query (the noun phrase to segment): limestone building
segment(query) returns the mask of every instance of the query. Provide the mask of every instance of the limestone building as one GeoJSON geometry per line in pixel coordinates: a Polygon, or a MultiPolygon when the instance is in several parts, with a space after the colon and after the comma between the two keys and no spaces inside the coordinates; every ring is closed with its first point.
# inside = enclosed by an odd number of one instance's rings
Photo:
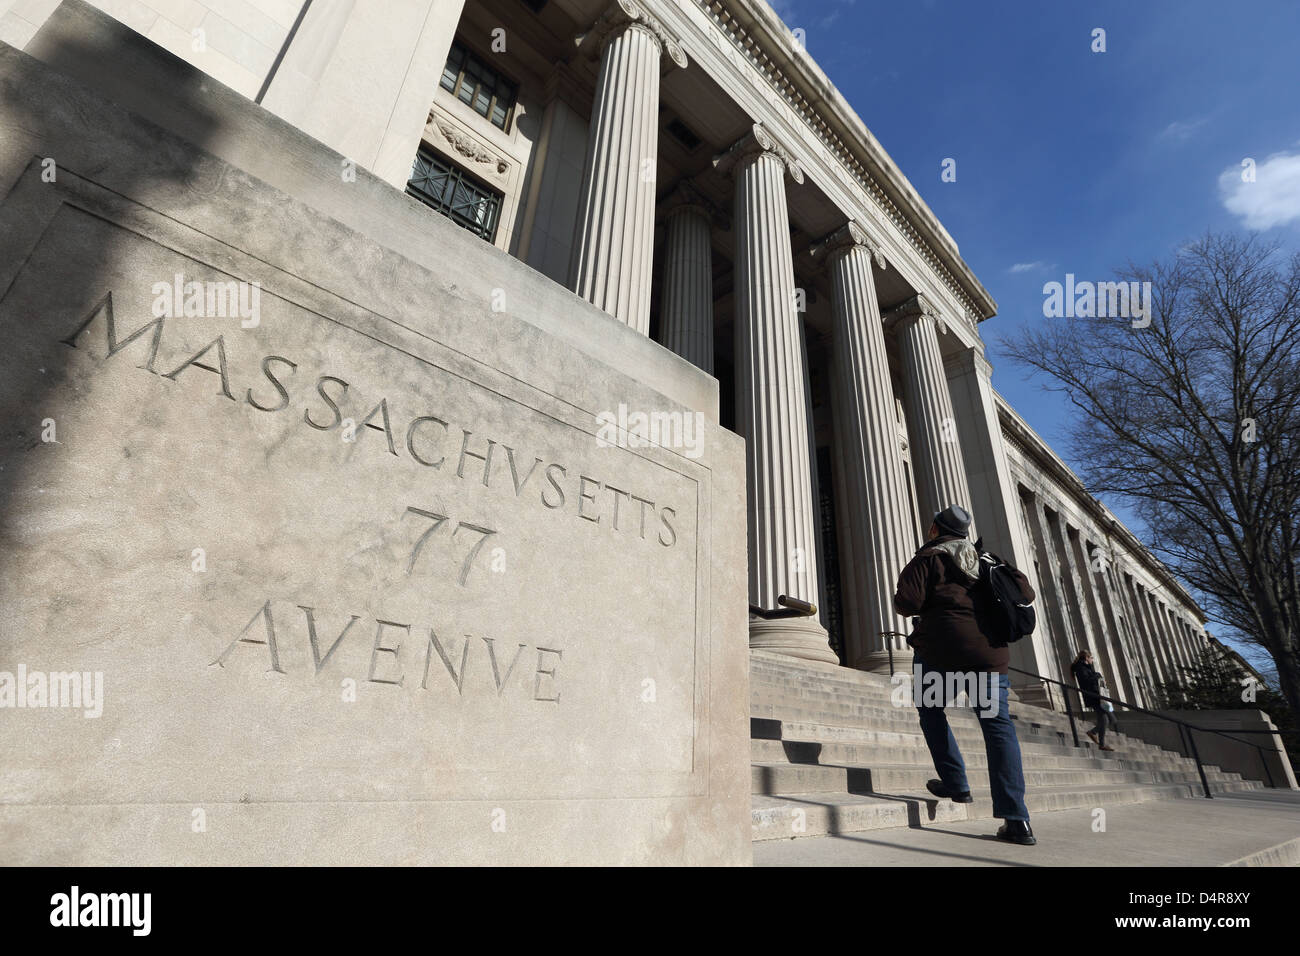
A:
{"type": "MultiPolygon", "coordinates": [[[[934,511],[953,501],[970,506],[987,547],[1028,571],[1040,591],[1039,631],[1015,649],[1014,667],[1062,679],[1078,647],[1091,646],[1115,694],[1145,705],[1207,646],[1204,615],[1189,595],[996,392],[979,327],[998,310],[946,231],[859,117],[763,0],[246,0],[98,0],[93,4],[140,33],[376,176],[717,378],[721,394],[720,424],[746,441],[750,602],[772,608],[782,593],[816,602],[817,617],[751,623],[750,646],[877,672],[906,665],[905,623],[891,611],[892,586],[934,511]]],[[[58,0],[0,0],[0,39],[21,49],[33,42],[58,0]]],[[[1060,702],[1030,678],[1015,677],[1021,697],[1060,702]]]]}

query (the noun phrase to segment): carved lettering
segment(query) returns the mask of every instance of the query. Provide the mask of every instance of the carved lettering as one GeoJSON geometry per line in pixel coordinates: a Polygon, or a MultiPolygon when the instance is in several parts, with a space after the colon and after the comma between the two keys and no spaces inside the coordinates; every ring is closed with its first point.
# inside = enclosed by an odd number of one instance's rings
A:
{"type": "Polygon", "coordinates": [[[484,637],[482,639],[488,647],[494,681],[499,697],[502,692],[520,656],[527,645],[520,643],[503,678],[500,674],[498,663],[495,652],[495,643],[492,638],[484,637]]]}
{"type": "MultiPolygon", "coordinates": [[[[680,533],[671,519],[678,511],[630,489],[610,485],[601,479],[540,456],[522,454],[516,444],[481,434],[469,427],[451,425],[447,417],[426,413],[410,419],[399,417],[400,408],[382,393],[368,410],[358,407],[348,379],[323,373],[315,378],[310,400],[302,404],[302,421],[315,431],[332,432],[347,424],[355,433],[356,424],[384,433],[388,457],[410,460],[424,467],[440,471],[447,460],[446,438],[455,426],[462,432],[455,477],[490,489],[496,448],[504,447],[514,498],[539,504],[550,512],[564,513],[630,538],[634,524],[638,541],[653,538],[665,547],[676,547],[680,533]],[[605,501],[597,494],[607,489],[613,504],[610,520],[604,521],[605,501]],[[658,516],[660,526],[655,536],[647,535],[648,516],[658,516]],[[396,429],[405,423],[405,443],[398,443],[396,429]],[[630,520],[631,501],[637,504],[637,521],[630,520]],[[540,467],[545,479],[535,481],[540,467]]],[[[106,330],[107,358],[144,339],[148,349],[139,368],[154,373],[164,345],[166,325],[162,316],[145,322],[120,338],[113,295],[107,292],[62,342],[72,348],[91,326],[102,319],[106,330]]],[[[294,383],[300,364],[281,354],[262,355],[256,383],[241,390],[242,402],[261,413],[276,414],[295,404],[294,383]]],[[[220,377],[219,394],[235,402],[225,339],[220,335],[194,354],[177,358],[180,364],[162,376],[175,382],[193,367],[220,377]]],[[[460,582],[464,584],[486,537],[498,532],[481,524],[462,522],[451,533],[458,541],[474,531],[483,537],[473,541],[461,567],[460,582]]],[[[421,546],[418,541],[407,563],[410,574],[421,546]]]]}
{"type": "Polygon", "coordinates": [[[319,674],[331,656],[346,636],[354,624],[361,618],[354,614],[322,658],[320,654],[313,608],[306,606],[299,605],[300,609],[304,612],[307,622],[310,646],[315,669],[315,673],[319,674]]]}
{"type": "Polygon", "coordinates": [[[428,674],[431,655],[435,650],[455,683],[458,695],[462,693],[464,678],[467,671],[468,654],[471,642],[469,635],[465,637],[461,658],[461,666],[458,674],[438,639],[434,629],[429,628],[429,644],[427,649],[423,679],[421,685],[421,689],[427,689],[428,674]]]}
{"type": "Polygon", "coordinates": [[[330,408],[334,416],[333,422],[327,425],[319,425],[311,418],[310,409],[304,409],[304,422],[310,426],[322,431],[328,431],[340,426],[343,417],[336,401],[326,392],[324,387],[326,382],[333,382],[342,386],[342,392],[339,398],[339,402],[345,397],[349,388],[349,383],[337,377],[326,375],[322,375],[317,381],[316,386],[317,392],[330,408]]]}
{"type": "Polygon", "coordinates": [[[506,450],[516,497],[519,496],[538,466],[543,463],[541,458],[534,458],[534,462],[521,481],[516,466],[514,449],[509,446],[503,446],[506,450]]]}
{"type": "Polygon", "coordinates": [[[272,615],[270,598],[269,598],[233,641],[209,666],[224,667],[226,661],[237,646],[242,643],[260,645],[268,647],[271,664],[271,671],[278,673],[285,673],[280,665],[272,615]],[[244,637],[260,617],[264,622],[265,640],[257,640],[244,637]]]}
{"type": "Polygon", "coordinates": [[[60,341],[64,344],[76,348],[75,340],[92,322],[99,314],[104,314],[106,320],[107,350],[106,358],[111,357],[135,340],[151,330],[153,331],[146,363],[136,367],[155,373],[154,366],[161,342],[164,320],[161,316],[142,326],[120,342],[117,337],[112,295],[110,291],[97,303],[78,327],[66,338],[60,341]]]}
{"type": "Polygon", "coordinates": [[[468,430],[463,430],[463,436],[461,452],[457,472],[457,477],[463,478],[466,458],[474,458],[484,462],[482,485],[489,488],[492,456],[496,442],[491,439],[487,440],[486,453],[481,455],[468,449],[472,433],[468,430]]]}
{"type": "Polygon", "coordinates": [[[401,686],[404,678],[399,675],[397,680],[384,679],[375,677],[380,653],[391,654],[395,662],[402,646],[400,643],[394,647],[389,647],[382,644],[384,627],[405,629],[409,635],[410,625],[377,619],[375,636],[367,680],[376,683],[401,686]]]}
{"type": "Polygon", "coordinates": [[[251,406],[265,412],[274,412],[282,410],[290,404],[290,397],[286,388],[275,376],[270,367],[271,362],[280,362],[288,366],[291,372],[296,371],[298,365],[286,358],[274,355],[268,355],[263,358],[261,365],[263,373],[276,389],[280,396],[280,404],[273,406],[265,406],[254,400],[251,386],[246,393],[246,401],[251,406]]]}
{"type": "Polygon", "coordinates": [[[434,416],[421,416],[412,420],[407,430],[406,443],[408,451],[412,458],[421,464],[439,470],[445,461],[445,455],[436,461],[430,461],[420,456],[415,450],[414,439],[417,427],[423,423],[430,422],[439,425],[443,428],[444,434],[449,427],[448,423],[434,416]]]}
{"type": "Polygon", "coordinates": [[[362,421],[361,425],[372,429],[382,431],[386,436],[389,452],[396,457],[398,453],[394,445],[388,409],[387,400],[382,398],[380,402],[362,421]],[[382,426],[370,423],[377,412],[382,414],[382,426]]]}
{"type": "Polygon", "coordinates": [[[224,342],[224,336],[219,336],[171,372],[162,377],[175,381],[183,370],[190,367],[202,369],[219,375],[221,380],[221,394],[232,401],[236,400],[230,392],[227,361],[224,342]],[[219,368],[197,361],[215,346],[217,350],[219,368]]]}
{"type": "Polygon", "coordinates": [[[533,700],[559,702],[559,692],[557,688],[553,697],[543,697],[540,693],[542,677],[547,676],[551,678],[554,685],[556,674],[556,668],[562,655],[562,650],[540,647],[536,648],[538,652],[538,661],[535,673],[534,690],[533,700]],[[549,653],[557,656],[554,664],[549,668],[544,667],[544,655],[549,653]]]}

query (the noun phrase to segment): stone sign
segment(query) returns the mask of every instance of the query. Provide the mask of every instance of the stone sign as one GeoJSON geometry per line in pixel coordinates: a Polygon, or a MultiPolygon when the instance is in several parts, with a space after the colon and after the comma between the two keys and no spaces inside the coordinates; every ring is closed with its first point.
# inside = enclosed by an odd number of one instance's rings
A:
{"type": "MultiPolygon", "coordinates": [[[[0,46],[4,112],[40,114],[0,155],[0,411],[0,862],[744,862],[748,860],[743,461],[740,441],[716,428],[716,409],[691,409],[556,339],[512,310],[550,282],[426,210],[421,220],[446,269],[425,269],[216,157],[122,110],[30,58],[0,46]],[[703,453],[597,437],[602,417],[624,404],[664,417],[708,414],[703,453]],[[100,120],[90,133],[73,120],[93,113],[100,120]],[[113,159],[102,171],[89,159],[96,149],[113,159]]],[[[266,136],[260,109],[231,95],[219,102],[231,135],[266,136]]],[[[311,150],[302,134],[280,127],[264,149],[311,150]]],[[[660,349],[672,376],[701,375],[660,349]]],[[[408,217],[412,200],[391,189],[384,200],[408,217]]]]}

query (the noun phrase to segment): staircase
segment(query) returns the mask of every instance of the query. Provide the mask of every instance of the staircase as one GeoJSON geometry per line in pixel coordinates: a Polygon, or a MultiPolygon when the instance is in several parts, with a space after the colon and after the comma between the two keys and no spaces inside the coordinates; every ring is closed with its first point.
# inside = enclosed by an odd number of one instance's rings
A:
{"type": "MultiPolygon", "coordinates": [[[[949,721],[965,760],[974,803],[961,805],[929,795],[924,782],[936,776],[913,706],[893,707],[889,677],[751,650],[751,704],[752,836],[754,841],[834,834],[992,817],[983,739],[974,712],[967,708],[949,708],[949,721]]],[[[1075,747],[1066,715],[1014,701],[1010,705],[1021,746],[1030,813],[1203,796],[1195,760],[1121,734],[1106,734],[1114,753],[1102,752],[1083,734],[1092,721],[1079,721],[1080,746],[1075,747]]],[[[1262,789],[1263,784],[1205,765],[1206,777],[1214,794],[1262,789]]]]}

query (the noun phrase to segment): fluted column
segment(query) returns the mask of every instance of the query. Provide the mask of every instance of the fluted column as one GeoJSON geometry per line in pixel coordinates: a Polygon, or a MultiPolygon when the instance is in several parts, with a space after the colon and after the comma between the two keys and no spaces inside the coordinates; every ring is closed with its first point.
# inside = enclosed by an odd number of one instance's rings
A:
{"type": "Polygon", "coordinates": [[[1137,583],[1137,590],[1139,609],[1144,616],[1150,641],[1150,652],[1153,669],[1159,684],[1168,684],[1172,682],[1173,676],[1164,658],[1163,649],[1163,640],[1156,625],[1152,605],[1153,600],[1149,590],[1137,583]]]}
{"type": "MultiPolygon", "coordinates": [[[[1056,663],[1056,678],[1069,682],[1071,662],[1078,651],[1079,641],[1073,630],[1062,586],[1063,574],[1052,539],[1051,525],[1042,496],[1035,493],[1025,504],[1034,546],[1038,556],[1040,589],[1036,604],[1047,616],[1056,663]]],[[[1044,676],[1054,676],[1049,672],[1044,676]]]]}
{"type": "Polygon", "coordinates": [[[1179,686],[1186,686],[1186,675],[1184,669],[1187,665],[1182,649],[1177,630],[1174,611],[1171,604],[1161,603],[1159,608],[1163,622],[1163,628],[1166,633],[1169,651],[1179,686]]]}
{"type": "MultiPolygon", "coordinates": [[[[717,168],[734,176],[737,425],[747,444],[751,602],[771,609],[781,593],[816,603],[819,592],[812,452],[803,324],[795,305],[795,287],[785,187],[785,174],[802,183],[802,169],[757,123],[749,134],[714,162],[717,168]]],[[[814,617],[750,622],[750,646],[802,658],[836,662],[824,629],[814,617]]]]}
{"type": "Polygon", "coordinates": [[[1127,635],[1129,639],[1127,662],[1135,695],[1129,699],[1143,707],[1149,702],[1152,683],[1138,612],[1129,587],[1129,575],[1124,564],[1116,557],[1110,568],[1111,588],[1127,623],[1127,635]]]}
{"type": "Polygon", "coordinates": [[[1090,553],[1085,542],[1084,566],[1088,569],[1088,580],[1095,599],[1099,605],[1109,631],[1112,660],[1120,682],[1113,689],[1113,693],[1137,704],[1136,687],[1130,669],[1130,655],[1123,630],[1125,617],[1124,607],[1117,601],[1111,581],[1111,555],[1100,545],[1095,543],[1090,553]]]}
{"type": "Polygon", "coordinates": [[[1145,679],[1144,696],[1149,707],[1154,703],[1158,686],[1165,680],[1159,668],[1159,662],[1144,606],[1145,602],[1140,586],[1132,574],[1125,572],[1122,576],[1122,585],[1125,589],[1132,609],[1141,657],[1140,664],[1141,671],[1145,679]]]}
{"type": "MultiPolygon", "coordinates": [[[[954,503],[971,509],[971,496],[957,434],[957,428],[938,341],[937,324],[940,320],[934,308],[924,297],[918,295],[892,311],[886,320],[897,334],[903,377],[903,398],[922,522],[926,525],[935,513],[954,503]]],[[[977,536],[972,526],[971,537],[977,536]]]]}
{"type": "Polygon", "coordinates": [[[665,217],[664,265],[660,306],[661,340],[663,345],[710,374],[714,372],[712,251],[711,232],[716,213],[693,188],[683,186],[670,201],[675,203],[665,217]]]}
{"type": "MultiPolygon", "coordinates": [[[[842,571],[846,664],[861,669],[888,672],[889,654],[881,631],[907,632],[908,624],[893,611],[893,597],[900,571],[917,545],[915,523],[911,515],[901,454],[895,425],[894,398],[871,262],[883,269],[887,266],[880,249],[857,223],[852,221],[813,247],[814,255],[827,257],[833,288],[833,319],[830,387],[833,408],[837,530],[842,571]]],[[[902,638],[892,638],[895,670],[909,670],[911,653],[902,638]]]]}
{"type": "Polygon", "coordinates": [[[578,295],[648,336],[651,287],[658,139],[661,56],[667,51],[671,61],[684,68],[688,63],[678,43],[636,0],[617,0],[582,41],[579,49],[599,53],[601,61],[595,94],[575,234],[571,286],[578,295]]]}

